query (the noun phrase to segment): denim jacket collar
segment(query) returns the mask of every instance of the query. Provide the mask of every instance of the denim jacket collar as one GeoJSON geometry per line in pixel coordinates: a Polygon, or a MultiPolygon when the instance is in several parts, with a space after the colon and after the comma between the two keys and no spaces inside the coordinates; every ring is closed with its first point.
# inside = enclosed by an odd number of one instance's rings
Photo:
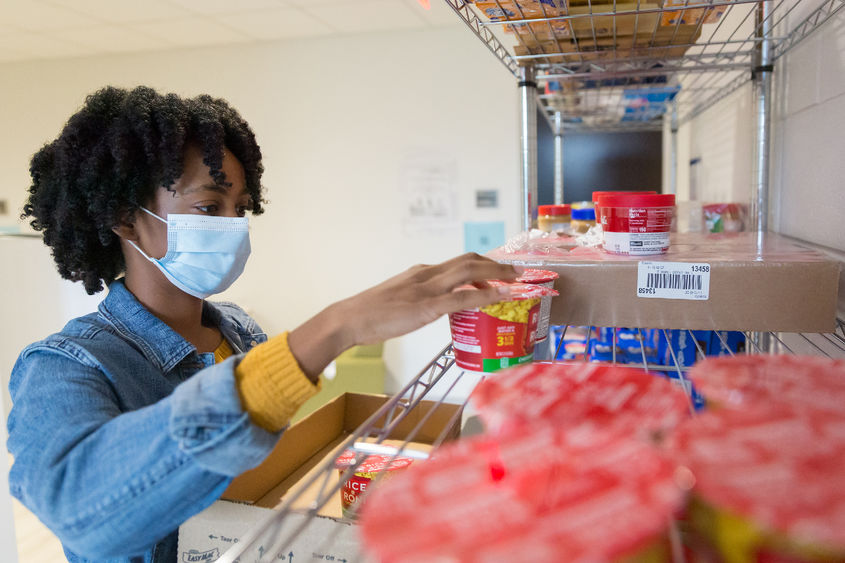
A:
{"type": "MultiPolygon", "coordinates": [[[[154,364],[165,373],[170,371],[191,353],[196,352],[196,348],[166,324],[146,309],[125,286],[122,279],[110,283],[108,295],[99,305],[99,313],[105,319],[125,338],[131,342],[154,364]]],[[[204,301],[202,314],[204,322],[220,328],[226,338],[237,348],[242,341],[241,337],[233,339],[239,332],[212,303],[204,301]]],[[[243,351],[236,348],[235,353],[243,351]]]]}

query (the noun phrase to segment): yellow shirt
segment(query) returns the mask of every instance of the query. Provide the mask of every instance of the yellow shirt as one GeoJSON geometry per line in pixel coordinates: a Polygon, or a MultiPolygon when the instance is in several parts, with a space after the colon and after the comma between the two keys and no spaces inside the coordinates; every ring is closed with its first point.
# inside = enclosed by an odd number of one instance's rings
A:
{"type": "MultiPolygon", "coordinates": [[[[297,409],[309,398],[319,391],[320,386],[312,383],[302,371],[288,346],[288,333],[285,332],[255,347],[245,354],[235,370],[235,379],[242,404],[254,423],[271,432],[277,432],[286,426],[297,409]]],[[[221,362],[232,355],[233,351],[228,342],[224,339],[215,351],[215,362],[221,362]]]]}

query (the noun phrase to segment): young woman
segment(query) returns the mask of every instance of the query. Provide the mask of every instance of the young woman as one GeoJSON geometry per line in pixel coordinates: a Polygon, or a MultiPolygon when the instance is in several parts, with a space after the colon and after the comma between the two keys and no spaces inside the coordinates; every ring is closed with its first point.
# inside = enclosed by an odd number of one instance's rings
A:
{"type": "Polygon", "coordinates": [[[515,278],[513,268],[470,254],[433,266],[418,266],[358,295],[333,304],[297,328],[268,339],[252,319],[235,305],[204,300],[228,288],[242,271],[250,250],[246,215],[262,213],[261,152],[247,123],[224,101],[203,95],[190,100],[140,87],[130,91],[108,87],[88,97],[83,108],[70,118],[59,137],[32,157],[30,197],[23,211],[51,248],[61,276],[82,282],[89,294],[110,288],[97,312],[71,321],[63,330],[25,348],[12,371],[10,387],[14,405],[8,420],[8,446],[15,459],[10,475],[11,491],[60,538],[70,562],[102,560],[176,562],[177,526],[215,501],[235,476],[256,465],[270,452],[297,407],[316,392],[319,373],[341,352],[354,345],[377,342],[412,331],[449,312],[502,300],[502,295],[483,280],[515,278]],[[454,291],[466,282],[475,284],[479,291],[454,291]]]}

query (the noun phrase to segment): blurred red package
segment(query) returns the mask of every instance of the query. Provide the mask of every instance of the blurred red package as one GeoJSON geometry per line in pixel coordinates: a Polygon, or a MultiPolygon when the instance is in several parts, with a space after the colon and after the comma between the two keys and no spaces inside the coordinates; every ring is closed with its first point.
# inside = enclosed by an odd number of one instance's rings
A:
{"type": "Polygon", "coordinates": [[[710,555],[701,561],[787,561],[792,562],[845,561],[845,474],[842,469],[845,458],[845,418],[841,413],[823,409],[792,408],[782,403],[771,408],[733,409],[714,409],[681,424],[670,439],[669,450],[676,461],[691,470],[694,482],[687,518],[690,530],[689,543],[695,553],[710,555]]]}
{"type": "Polygon", "coordinates": [[[762,355],[741,355],[732,357],[708,358],[694,366],[689,375],[697,389],[714,405],[733,408],[766,407],[773,404],[782,404],[797,408],[825,409],[834,412],[842,412],[845,401],[845,360],[836,360],[818,357],[783,355],[770,356],[762,355]]]}
{"type": "Polygon", "coordinates": [[[600,427],[650,438],[656,433],[668,431],[690,415],[691,403],[685,392],[677,385],[665,377],[645,373],[642,369],[595,363],[535,363],[500,372],[480,383],[471,394],[471,401],[488,430],[495,433],[511,429],[533,421],[543,421],[558,424],[593,424],[600,427]]]}
{"type": "Polygon", "coordinates": [[[540,425],[527,433],[513,433],[496,437],[482,436],[449,444],[439,449],[426,463],[412,468],[372,492],[361,512],[360,527],[365,550],[379,562],[482,561],[545,561],[594,562],[615,560],[644,553],[668,556],[666,534],[671,516],[681,507],[684,493],[676,483],[676,466],[652,447],[639,440],[585,426],[566,428],[540,425]]]}

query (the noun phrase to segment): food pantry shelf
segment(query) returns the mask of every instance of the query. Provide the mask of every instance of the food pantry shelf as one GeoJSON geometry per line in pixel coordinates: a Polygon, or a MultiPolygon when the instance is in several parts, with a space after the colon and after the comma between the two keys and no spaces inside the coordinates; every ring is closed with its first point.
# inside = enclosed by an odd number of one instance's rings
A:
{"type": "MultiPolygon", "coordinates": [[[[319,468],[305,485],[284,498],[282,504],[217,560],[222,563],[277,560],[288,556],[292,542],[317,520],[319,510],[338,494],[341,480],[332,479],[338,472],[331,458],[319,468]],[[293,508],[303,493],[314,485],[319,490],[307,510],[293,508]],[[290,515],[299,516],[295,521],[290,515]]],[[[468,403],[457,391],[459,383],[469,378],[473,385],[481,381],[484,375],[462,370],[456,366],[450,343],[401,391],[392,397],[342,444],[340,451],[366,439],[381,444],[396,426],[418,408],[423,400],[433,400],[438,405],[444,402],[468,403]]],[[[757,354],[767,347],[774,352],[793,354],[810,354],[836,358],[845,358],[845,321],[838,319],[836,332],[827,334],[769,333],[745,333],[748,344],[743,354],[757,354]]],[[[640,367],[650,373],[677,374],[676,380],[690,393],[686,372],[693,366],[683,364],[681,351],[675,349],[667,330],[663,332],[669,345],[672,362],[668,365],[657,365],[648,361],[642,347],[642,362],[626,365],[640,367]]],[[[424,416],[396,452],[396,456],[416,437],[416,433],[425,421],[424,416]]],[[[717,333],[726,355],[734,355],[724,336],[717,333]]],[[[692,331],[687,331],[697,348],[696,360],[704,356],[704,351],[696,341],[692,331]]],[[[610,363],[619,364],[616,352],[618,343],[614,335],[613,358],[610,363]]],[[[575,328],[564,326],[561,330],[561,344],[567,332],[575,328]]],[[[445,430],[433,444],[437,447],[446,437],[445,430]]],[[[645,329],[633,329],[643,340],[645,329]]],[[[557,358],[560,352],[559,346],[553,357],[557,358]]],[[[590,335],[596,327],[588,327],[590,335]]],[[[327,538],[327,544],[331,546],[331,538],[327,538]]],[[[346,470],[351,474],[355,467],[346,470]]]]}
{"type": "Polygon", "coordinates": [[[663,115],[675,113],[680,123],[691,119],[750,80],[764,46],[770,49],[772,63],[845,6],[842,0],[815,1],[809,14],[797,6],[810,3],[766,0],[768,15],[762,18],[757,11],[759,0],[669,0],[651,3],[643,0],[572,0],[555,4],[566,7],[551,8],[547,3],[512,0],[477,1],[474,5],[461,0],[445,0],[458,16],[516,77],[520,66],[533,66],[535,79],[547,90],[538,100],[547,113],[562,112],[564,130],[660,129],[663,115]]]}

